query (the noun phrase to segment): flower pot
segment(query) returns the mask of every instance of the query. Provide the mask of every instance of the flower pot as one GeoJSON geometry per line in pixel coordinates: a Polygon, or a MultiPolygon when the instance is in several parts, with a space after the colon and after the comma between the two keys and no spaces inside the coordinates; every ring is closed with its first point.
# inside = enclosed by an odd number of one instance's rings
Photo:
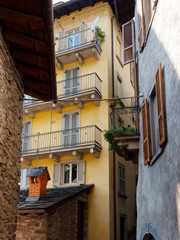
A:
{"type": "Polygon", "coordinates": [[[112,108],[116,107],[115,106],[115,100],[111,100],[109,103],[109,107],[112,108]]]}

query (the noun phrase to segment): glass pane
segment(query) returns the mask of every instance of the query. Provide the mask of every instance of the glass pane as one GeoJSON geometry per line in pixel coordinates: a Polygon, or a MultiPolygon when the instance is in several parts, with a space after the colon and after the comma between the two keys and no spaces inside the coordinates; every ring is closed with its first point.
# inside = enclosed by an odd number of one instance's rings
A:
{"type": "Polygon", "coordinates": [[[69,183],[70,171],[70,165],[69,164],[65,164],[64,167],[64,182],[65,184],[69,183]]]}
{"type": "Polygon", "coordinates": [[[22,169],[21,175],[22,173],[21,178],[21,187],[24,188],[26,187],[26,169],[22,169]]]}
{"type": "Polygon", "coordinates": [[[76,33],[75,36],[75,43],[74,45],[76,48],[79,44],[79,33],[76,33]]]}
{"type": "Polygon", "coordinates": [[[73,35],[70,35],[73,33],[70,33],[68,39],[68,47],[70,50],[73,46],[73,35]]]}
{"type": "Polygon", "coordinates": [[[72,164],[72,183],[77,183],[77,164],[72,164]]]}

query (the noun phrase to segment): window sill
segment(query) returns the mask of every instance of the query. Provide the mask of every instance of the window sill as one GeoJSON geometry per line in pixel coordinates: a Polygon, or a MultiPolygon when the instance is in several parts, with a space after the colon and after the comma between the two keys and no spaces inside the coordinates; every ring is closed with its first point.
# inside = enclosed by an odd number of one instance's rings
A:
{"type": "Polygon", "coordinates": [[[118,192],[118,196],[121,197],[123,197],[125,199],[129,196],[125,195],[127,194],[125,193],[118,192]]]}
{"type": "Polygon", "coordinates": [[[162,153],[163,152],[163,148],[160,147],[157,153],[155,154],[151,160],[150,165],[151,167],[154,163],[159,157],[162,153]]]}

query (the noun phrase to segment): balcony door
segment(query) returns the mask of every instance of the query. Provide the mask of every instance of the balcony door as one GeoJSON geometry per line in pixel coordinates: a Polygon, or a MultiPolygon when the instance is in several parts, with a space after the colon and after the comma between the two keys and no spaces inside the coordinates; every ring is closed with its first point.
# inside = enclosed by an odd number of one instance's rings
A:
{"type": "Polygon", "coordinates": [[[68,32],[68,49],[72,49],[72,48],[80,46],[79,45],[79,29],[78,29],[68,32]]]}
{"type": "Polygon", "coordinates": [[[23,122],[23,126],[22,139],[22,151],[23,153],[28,151],[30,147],[30,139],[31,125],[31,121],[25,121],[27,122],[23,122]]]}
{"type": "Polygon", "coordinates": [[[75,113],[67,114],[66,114],[63,116],[64,120],[63,140],[63,145],[66,146],[73,146],[78,144],[79,138],[79,128],[78,130],[79,122],[79,113],[77,112],[73,112],[75,113]]]}
{"type": "Polygon", "coordinates": [[[65,75],[64,90],[65,95],[68,95],[73,94],[78,92],[79,82],[79,77],[78,79],[79,72],[79,68],[73,68],[75,69],[70,69],[65,71],[65,75]]]}

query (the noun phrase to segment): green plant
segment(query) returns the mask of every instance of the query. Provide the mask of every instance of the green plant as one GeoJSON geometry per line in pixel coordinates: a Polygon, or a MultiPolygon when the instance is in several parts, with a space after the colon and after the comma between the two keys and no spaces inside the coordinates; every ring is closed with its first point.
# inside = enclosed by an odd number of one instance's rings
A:
{"type": "Polygon", "coordinates": [[[129,126],[126,130],[127,134],[134,134],[135,130],[133,127],[129,126]]]}
{"type": "Polygon", "coordinates": [[[119,99],[112,99],[114,98],[107,100],[105,101],[110,105],[108,106],[112,108],[116,106],[120,103],[119,99]]]}
{"type": "Polygon", "coordinates": [[[101,44],[102,43],[106,40],[105,39],[106,33],[103,31],[102,30],[100,27],[97,27],[95,30],[95,35],[94,39],[101,44]]]}
{"type": "Polygon", "coordinates": [[[104,140],[106,140],[109,144],[109,150],[108,148],[109,152],[111,150],[113,150],[113,137],[115,136],[124,135],[128,134],[131,135],[135,133],[135,129],[134,128],[130,126],[127,128],[124,127],[121,122],[118,122],[117,125],[118,125],[118,129],[114,129],[104,130],[105,131],[104,136],[104,140]]]}

